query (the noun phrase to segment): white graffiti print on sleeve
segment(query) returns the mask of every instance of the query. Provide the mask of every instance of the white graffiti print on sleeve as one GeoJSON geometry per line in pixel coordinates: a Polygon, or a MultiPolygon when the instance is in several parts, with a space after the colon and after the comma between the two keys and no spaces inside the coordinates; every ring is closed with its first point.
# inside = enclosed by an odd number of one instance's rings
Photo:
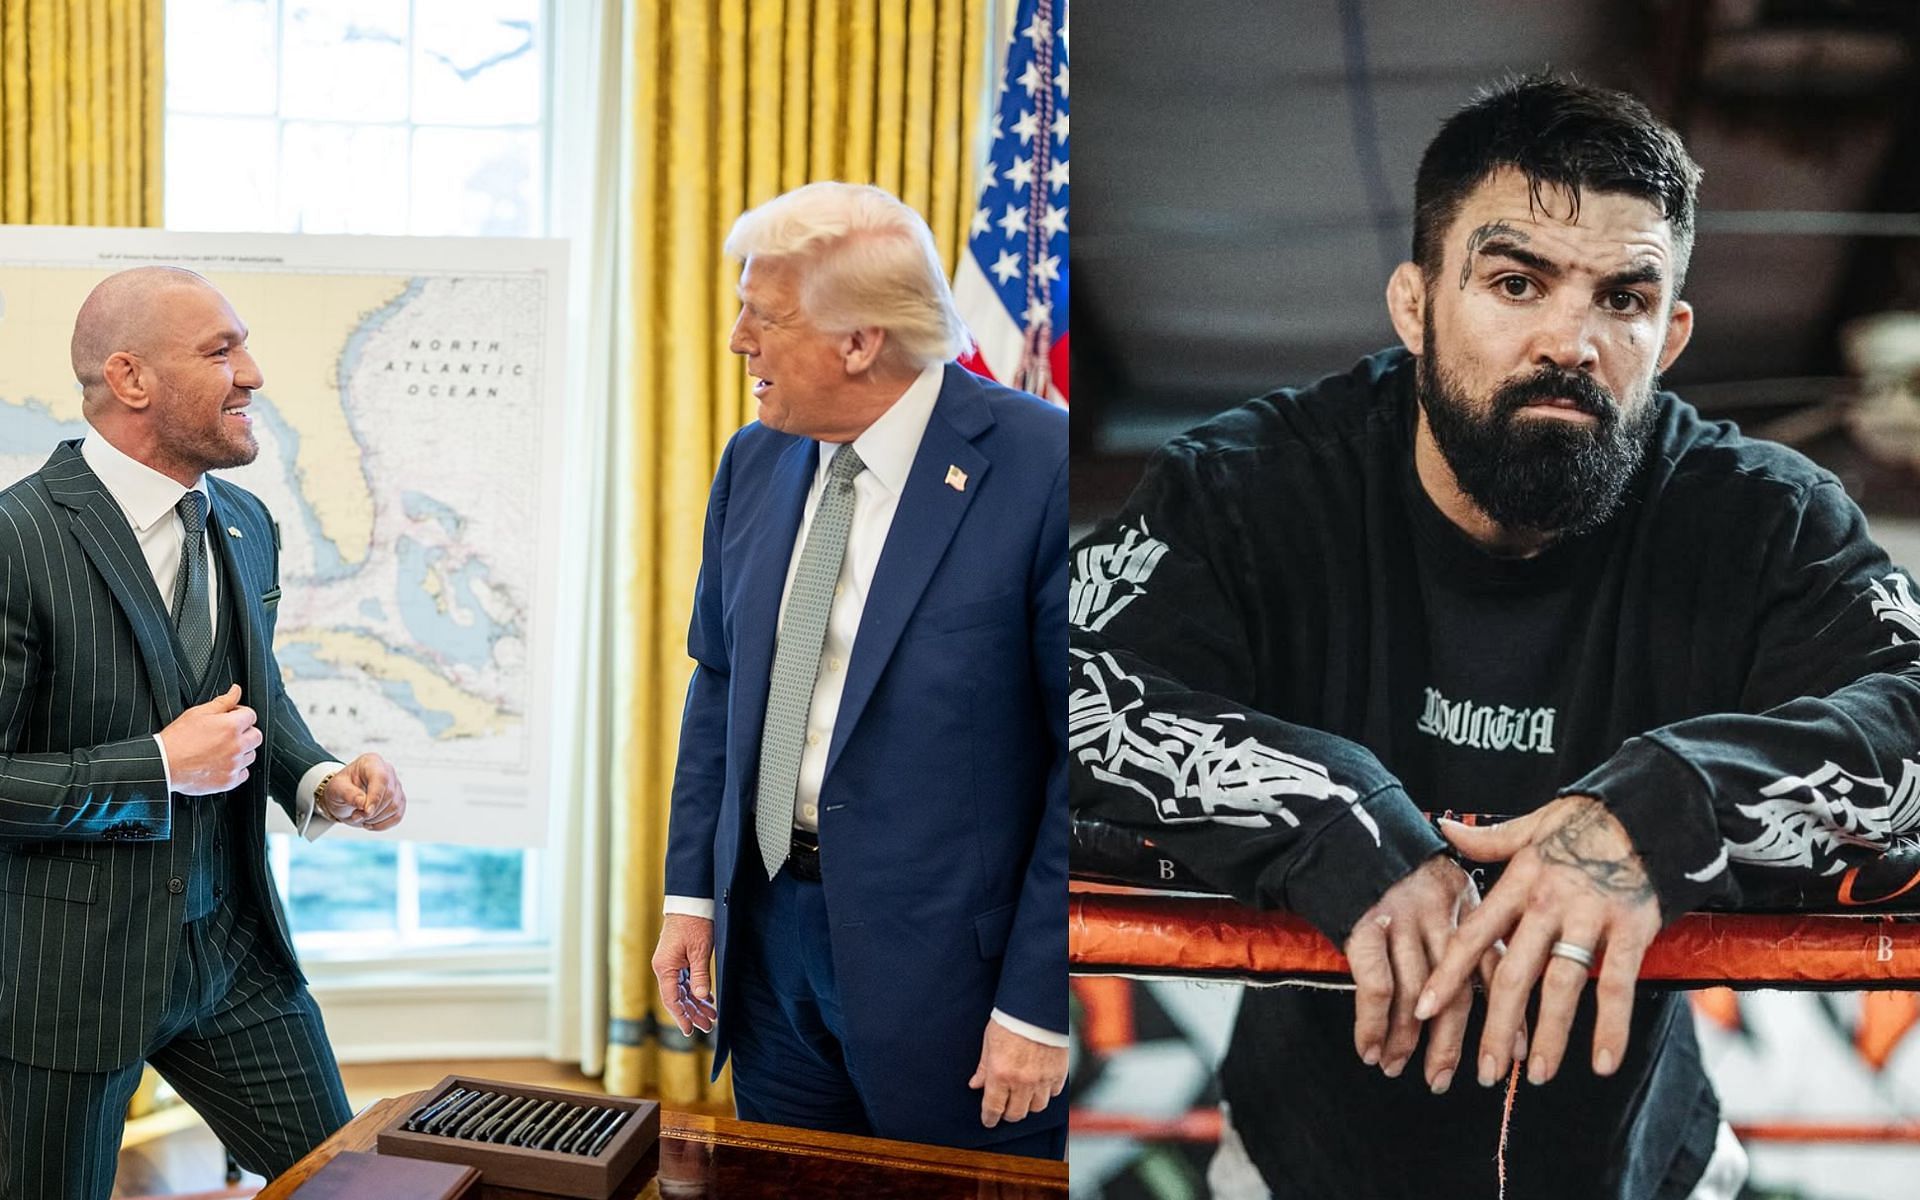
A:
{"type": "Polygon", "coordinates": [[[1759,802],[1737,805],[1738,811],[1760,825],[1760,834],[1749,842],[1728,844],[1727,853],[1733,860],[1763,866],[1811,868],[1823,875],[1839,874],[1848,864],[1838,855],[1847,845],[1885,852],[1897,838],[1920,831],[1920,761],[1904,761],[1900,780],[1893,786],[1883,779],[1852,774],[1830,761],[1805,776],[1787,775],[1762,788],[1759,802]]]}
{"type": "Polygon", "coordinates": [[[1168,824],[1201,821],[1259,827],[1281,822],[1297,828],[1302,823],[1286,802],[1291,799],[1340,801],[1379,846],[1382,835],[1373,817],[1361,807],[1354,789],[1333,782],[1321,764],[1269,748],[1248,735],[1236,738],[1243,717],[1224,713],[1208,721],[1147,710],[1141,680],[1123,671],[1111,654],[1074,650],[1080,681],[1069,697],[1069,750],[1098,779],[1132,790],[1151,802],[1159,819],[1168,824]]]}
{"type": "Polygon", "coordinates": [[[1884,581],[1877,580],[1869,582],[1869,589],[1872,594],[1871,606],[1874,616],[1900,630],[1891,639],[1893,645],[1920,641],[1920,605],[1912,595],[1909,577],[1903,571],[1894,571],[1885,577],[1884,581]]]}
{"type": "Polygon", "coordinates": [[[1121,535],[1117,541],[1083,544],[1074,555],[1069,604],[1069,621],[1080,629],[1097,632],[1138,597],[1169,546],[1151,536],[1143,516],[1137,529],[1123,523],[1115,530],[1121,535]]]}

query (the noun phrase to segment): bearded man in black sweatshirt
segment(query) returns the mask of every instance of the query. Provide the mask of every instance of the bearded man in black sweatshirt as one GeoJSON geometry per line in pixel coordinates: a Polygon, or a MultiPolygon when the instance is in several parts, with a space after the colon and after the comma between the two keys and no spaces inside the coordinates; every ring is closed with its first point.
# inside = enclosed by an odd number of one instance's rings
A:
{"type": "Polygon", "coordinates": [[[1834,888],[1846,868],[1920,827],[1920,606],[1834,477],[1797,454],[1704,419],[1657,380],[1688,344],[1694,313],[1679,297],[1693,237],[1698,170],[1676,135],[1630,96],[1535,76],[1495,87],[1447,121],[1418,171],[1413,259],[1392,274],[1387,305],[1402,344],[1307,388],[1276,391],[1181,435],[1157,453],[1126,507],[1074,549],[1071,736],[1075,809],[1142,832],[1195,876],[1253,906],[1298,911],[1346,950],[1355,990],[1249,989],[1221,1073],[1229,1120],[1222,1157],[1245,1156],[1273,1197],[1490,1197],[1497,1194],[1504,1083],[1515,1063],[1535,1086],[1518,1095],[1503,1161],[1507,1197],[1714,1200],[1737,1193],[1746,1167],[1702,1067],[1684,996],[1635,992],[1641,954],[1665,922],[1696,908],[1834,888]],[[1506,864],[1483,903],[1447,844],[1467,858],[1506,864]],[[1420,810],[1512,814],[1495,826],[1431,825],[1420,810]]]}

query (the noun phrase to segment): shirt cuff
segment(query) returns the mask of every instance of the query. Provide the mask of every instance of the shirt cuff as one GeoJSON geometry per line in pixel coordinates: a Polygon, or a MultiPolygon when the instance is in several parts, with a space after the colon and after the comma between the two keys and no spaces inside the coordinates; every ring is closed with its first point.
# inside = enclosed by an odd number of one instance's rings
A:
{"type": "Polygon", "coordinates": [[[668,895],[664,898],[662,915],[683,915],[705,919],[710,921],[714,919],[715,911],[714,901],[710,898],[668,895]]]}
{"type": "Polygon", "coordinates": [[[158,748],[163,768],[163,773],[167,786],[167,790],[170,795],[173,791],[171,772],[164,741],[157,732],[153,736],[158,748]]]}
{"type": "Polygon", "coordinates": [[[306,841],[313,842],[335,822],[315,803],[315,792],[326,777],[345,768],[345,764],[325,760],[310,768],[302,777],[297,787],[295,802],[296,818],[294,823],[297,831],[306,841]]]}
{"type": "Polygon", "coordinates": [[[1068,1034],[1054,1032],[1015,1018],[996,1008],[991,1011],[991,1019],[1010,1031],[1029,1040],[1046,1046],[1065,1049],[1069,1046],[1068,1034]]]}

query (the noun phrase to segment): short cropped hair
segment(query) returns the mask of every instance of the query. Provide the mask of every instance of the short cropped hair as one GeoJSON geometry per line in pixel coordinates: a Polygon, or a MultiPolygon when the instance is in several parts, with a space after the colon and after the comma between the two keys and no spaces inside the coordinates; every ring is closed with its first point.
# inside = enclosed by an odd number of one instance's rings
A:
{"type": "Polygon", "coordinates": [[[741,261],[754,256],[796,260],[803,265],[800,303],[808,318],[827,332],[842,333],[866,326],[886,330],[888,351],[901,363],[917,368],[959,357],[973,342],[957,309],[930,230],[920,214],[879,187],[816,181],[775,197],[739,216],[725,242],[724,251],[741,261]]]}
{"type": "Polygon", "coordinates": [[[1513,76],[1483,91],[1444,124],[1423,155],[1416,180],[1413,258],[1430,280],[1436,278],[1444,258],[1442,240],[1467,196],[1500,168],[1517,169],[1529,182],[1536,205],[1543,187],[1563,188],[1570,194],[1576,215],[1582,190],[1633,195],[1658,206],[1672,229],[1675,260],[1674,295],[1678,296],[1692,248],[1698,186],[1703,172],[1688,154],[1679,136],[1634,96],[1546,75],[1513,76]]]}

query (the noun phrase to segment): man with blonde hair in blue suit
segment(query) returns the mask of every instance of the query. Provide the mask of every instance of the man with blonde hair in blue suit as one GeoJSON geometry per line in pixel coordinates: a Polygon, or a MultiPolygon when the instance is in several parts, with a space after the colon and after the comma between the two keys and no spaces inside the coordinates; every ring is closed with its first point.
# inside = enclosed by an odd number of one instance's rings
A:
{"type": "Polygon", "coordinates": [[[716,1072],[731,1054],[739,1114],[752,1120],[1054,1158],[1064,1154],[1066,1051],[1065,647],[1067,423],[1062,410],[970,374],[952,361],[968,343],[925,221],[879,188],[816,182],[742,215],[726,246],[744,264],[731,349],[746,358],[760,417],[729,442],[712,489],[689,647],[696,666],[686,703],[668,843],[666,916],[653,967],[683,1035],[713,1025],[708,956],[719,955],[716,1072]]]}
{"type": "Polygon", "coordinates": [[[401,821],[406,799],[391,765],[372,753],[342,765],[317,744],[284,691],[271,648],[280,580],[277,528],[257,497],[207,472],[250,463],[259,451],[248,406],[263,381],[238,315],[204,277],[175,267],[141,267],[108,277],[91,292],[76,318],[71,355],[90,431],[82,441],[62,443],[39,471],[0,493],[0,1200],[106,1200],[112,1187],[124,1113],[146,1061],[204,1117],[246,1169],[278,1175],[351,1115],[319,1013],[301,975],[265,856],[264,808],[271,797],[311,837],[333,821],[379,830],[401,821]]]}

